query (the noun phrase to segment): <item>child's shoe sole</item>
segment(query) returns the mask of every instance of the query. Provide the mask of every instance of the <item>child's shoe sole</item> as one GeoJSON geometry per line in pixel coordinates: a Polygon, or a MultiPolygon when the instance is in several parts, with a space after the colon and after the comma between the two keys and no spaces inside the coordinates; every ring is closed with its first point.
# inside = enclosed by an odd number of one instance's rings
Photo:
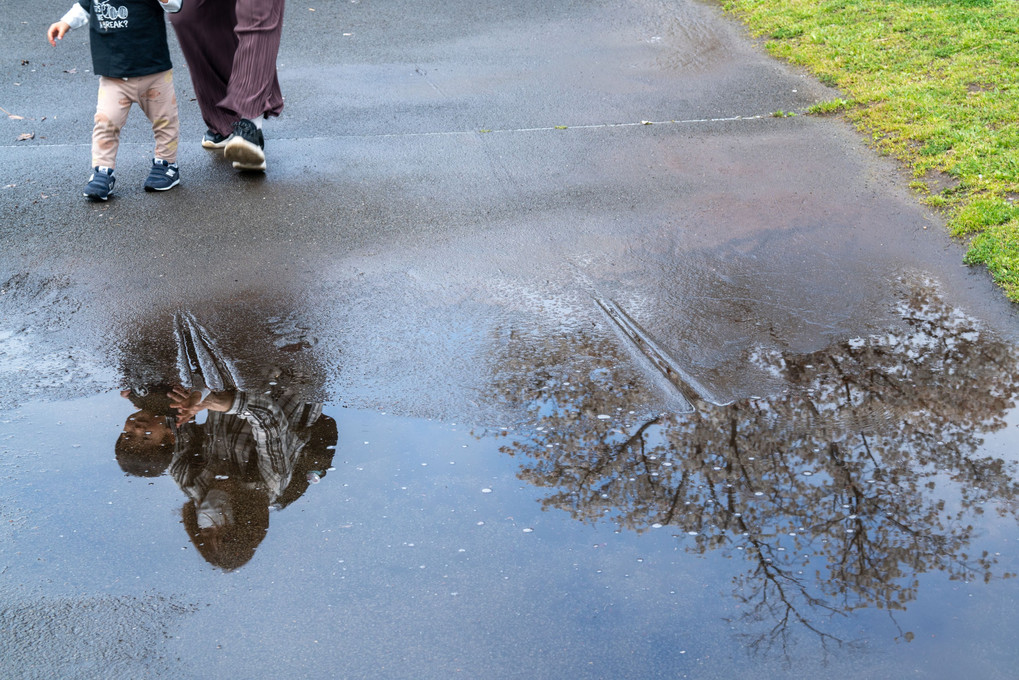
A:
{"type": "Polygon", "coordinates": [[[158,187],[147,184],[143,188],[147,192],[162,191],[166,191],[173,188],[179,184],[180,182],[179,178],[177,178],[170,185],[158,187]]]}

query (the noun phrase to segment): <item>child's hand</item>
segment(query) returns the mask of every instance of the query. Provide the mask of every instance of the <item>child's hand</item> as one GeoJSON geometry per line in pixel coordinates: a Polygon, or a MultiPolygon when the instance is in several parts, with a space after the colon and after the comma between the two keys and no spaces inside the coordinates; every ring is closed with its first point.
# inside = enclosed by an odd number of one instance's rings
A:
{"type": "Polygon", "coordinates": [[[71,27],[67,22],[61,21],[52,24],[47,31],[48,42],[53,46],[55,46],[55,40],[60,40],[71,27]]]}
{"type": "Polygon", "coordinates": [[[167,395],[171,402],[170,406],[178,411],[176,421],[178,426],[182,426],[190,421],[202,410],[225,412],[231,408],[234,398],[234,391],[211,392],[203,401],[201,391],[195,390],[189,390],[181,386],[176,386],[167,395]]]}
{"type": "Polygon", "coordinates": [[[175,408],[178,412],[176,420],[178,426],[182,426],[188,422],[199,412],[204,409],[201,404],[202,400],[201,392],[196,390],[189,390],[180,386],[176,386],[167,394],[171,403],[171,407],[175,408]]]}

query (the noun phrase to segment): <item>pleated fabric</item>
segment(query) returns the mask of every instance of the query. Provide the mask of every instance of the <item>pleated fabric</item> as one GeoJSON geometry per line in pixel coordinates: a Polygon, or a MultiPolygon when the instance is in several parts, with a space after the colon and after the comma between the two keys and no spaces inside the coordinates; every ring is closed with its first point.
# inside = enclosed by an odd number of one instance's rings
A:
{"type": "Polygon", "coordinates": [[[279,115],[283,108],[283,98],[277,75],[276,63],[283,26],[284,0],[185,0],[180,11],[169,16],[188,66],[195,92],[206,126],[219,134],[230,135],[232,124],[241,118],[253,119],[263,115],[269,117],[279,115]]]}

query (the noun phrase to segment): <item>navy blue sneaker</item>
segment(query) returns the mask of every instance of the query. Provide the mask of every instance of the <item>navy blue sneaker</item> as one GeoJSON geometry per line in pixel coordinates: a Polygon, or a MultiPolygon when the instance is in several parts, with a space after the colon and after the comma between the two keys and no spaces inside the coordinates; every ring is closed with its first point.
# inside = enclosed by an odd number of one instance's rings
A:
{"type": "Polygon", "coordinates": [[[204,136],[201,143],[204,148],[211,149],[220,149],[225,146],[229,136],[222,135],[210,129],[208,129],[204,136]]]}
{"type": "Polygon", "coordinates": [[[264,138],[262,132],[251,120],[242,119],[233,124],[233,133],[226,142],[224,149],[224,157],[233,162],[233,167],[240,170],[252,170],[261,171],[265,170],[264,138]]]}
{"type": "Polygon", "coordinates": [[[114,172],[113,168],[96,166],[84,190],[83,195],[93,201],[106,201],[113,192],[115,181],[114,172]]]}
{"type": "Polygon", "coordinates": [[[177,164],[154,158],[152,167],[148,176],[144,184],[145,191],[163,191],[168,190],[179,184],[180,178],[177,164]]]}

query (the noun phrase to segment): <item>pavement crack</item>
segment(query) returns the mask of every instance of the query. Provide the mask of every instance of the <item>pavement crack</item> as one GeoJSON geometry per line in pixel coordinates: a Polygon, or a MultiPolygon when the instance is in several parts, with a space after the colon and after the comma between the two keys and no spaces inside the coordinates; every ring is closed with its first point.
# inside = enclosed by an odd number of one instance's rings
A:
{"type": "Polygon", "coordinates": [[[569,130],[595,130],[647,126],[687,125],[747,121],[760,121],[773,117],[770,115],[756,114],[758,115],[706,118],[659,120],[655,121],[645,120],[630,122],[585,124],[581,125],[559,125],[528,127],[504,128],[481,128],[474,130],[437,131],[427,132],[387,133],[372,135],[349,135],[351,136],[372,138],[403,137],[450,136],[481,134],[517,133],[560,131],[569,130]]]}

